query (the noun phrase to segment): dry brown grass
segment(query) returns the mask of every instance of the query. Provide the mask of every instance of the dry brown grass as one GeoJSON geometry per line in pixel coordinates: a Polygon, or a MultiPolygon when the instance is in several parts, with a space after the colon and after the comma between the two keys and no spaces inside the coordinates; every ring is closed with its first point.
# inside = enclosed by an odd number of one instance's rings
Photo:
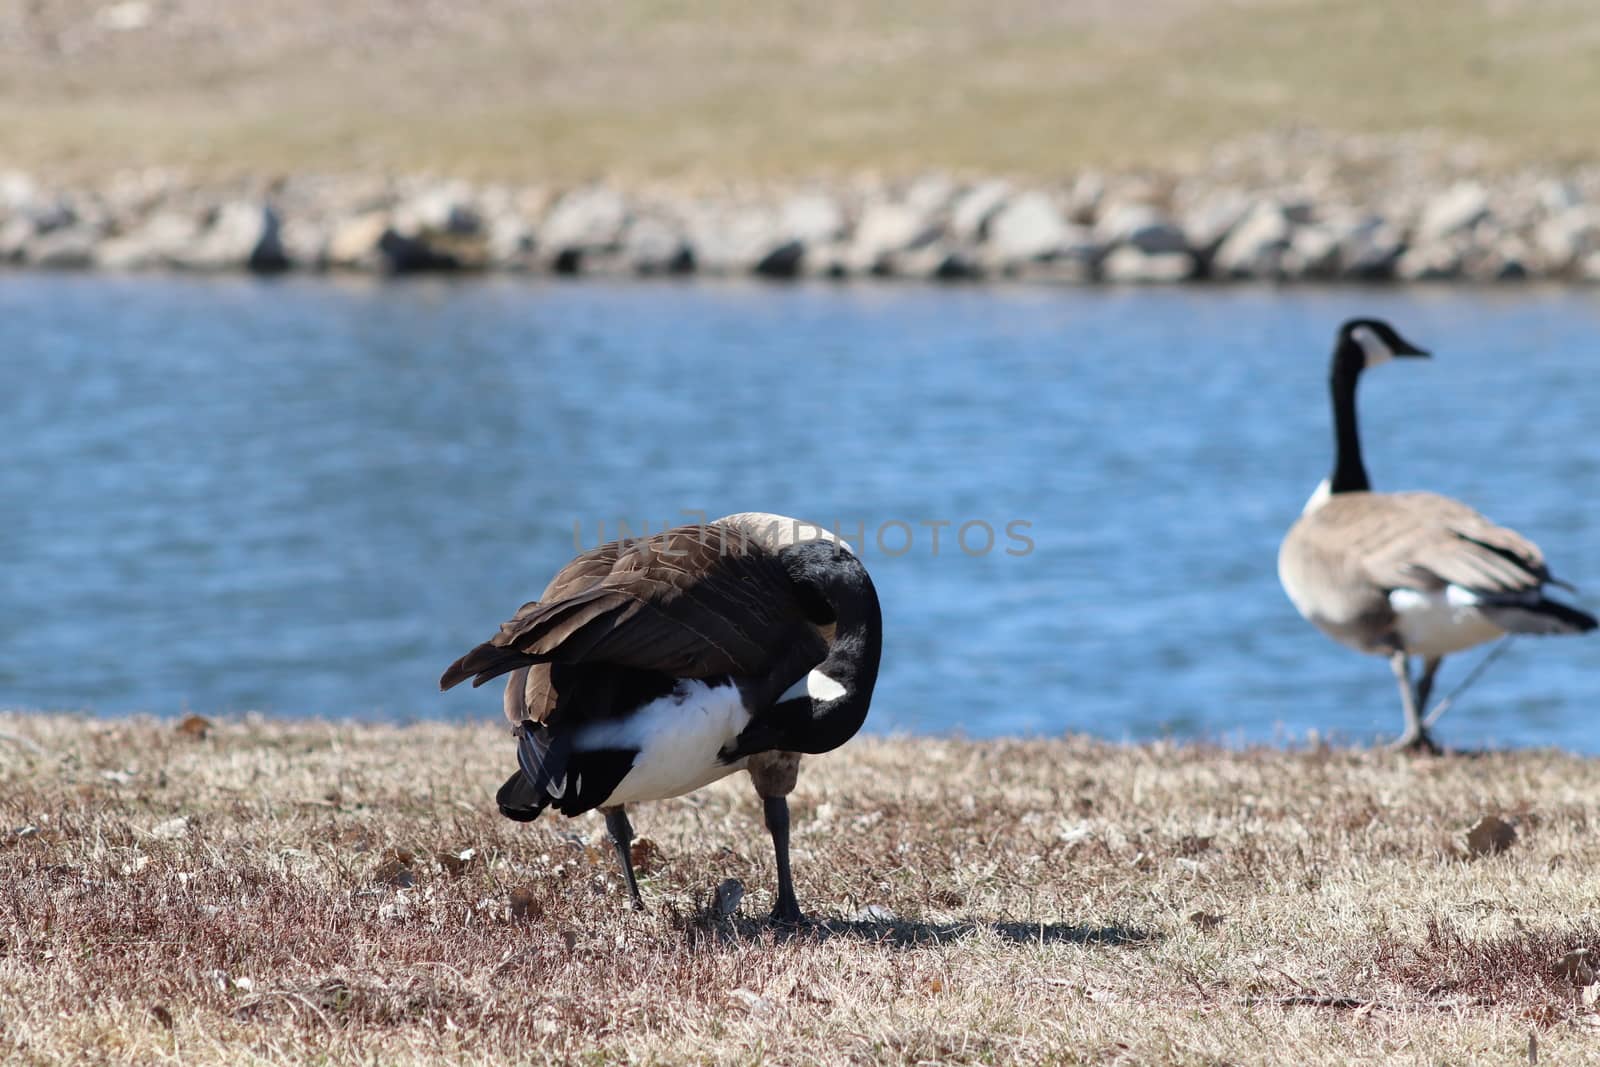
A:
{"type": "Polygon", "coordinates": [[[374,2],[149,0],[147,25],[117,30],[113,0],[52,0],[0,6],[0,161],[91,175],[132,164],[179,164],[204,172],[440,170],[469,176],[562,181],[597,175],[710,180],[943,167],[1051,176],[1083,166],[1167,165],[1264,128],[1301,127],[1374,134],[1427,130],[1485,146],[1493,163],[1597,158],[1591,131],[1600,119],[1600,9],[1584,0],[1226,0],[1019,0],[884,2],[729,3],[725,0],[495,0],[374,2]]]}
{"type": "Polygon", "coordinates": [[[686,799],[638,808],[648,912],[627,912],[597,816],[514,825],[494,813],[491,794],[513,763],[509,741],[493,726],[375,726],[227,721],[196,737],[165,721],[0,716],[0,1060],[9,1063],[1062,1063],[1525,1063],[1531,1033],[1546,1064],[1600,1057],[1588,962],[1567,953],[1600,946],[1595,872],[1600,863],[1600,762],[1538,752],[1418,760],[1365,751],[1227,751],[1202,746],[868,739],[806,764],[795,800],[795,863],[802,902],[821,925],[792,937],[766,926],[773,868],[754,793],[738,778],[686,799]],[[1463,832],[1485,812],[1515,823],[1519,839],[1503,854],[1472,858],[1463,832]],[[741,914],[718,922],[704,912],[714,886],[732,876],[749,887],[741,914]]]}

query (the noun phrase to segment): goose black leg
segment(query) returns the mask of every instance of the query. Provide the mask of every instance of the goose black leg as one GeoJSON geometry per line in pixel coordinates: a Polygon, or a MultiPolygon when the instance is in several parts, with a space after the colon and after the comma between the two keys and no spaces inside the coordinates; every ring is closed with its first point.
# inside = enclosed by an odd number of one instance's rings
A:
{"type": "MultiPolygon", "coordinates": [[[[1428,733],[1419,708],[1419,686],[1414,686],[1410,674],[1408,657],[1403,650],[1398,650],[1390,655],[1390,665],[1396,677],[1401,696],[1406,725],[1402,736],[1390,745],[1391,749],[1438,754],[1440,750],[1428,733]]],[[[1428,686],[1431,690],[1432,674],[1427,671],[1428,686]]]]}
{"type": "Polygon", "coordinates": [[[786,796],[765,796],[763,800],[765,822],[773,840],[778,878],[778,889],[777,900],[772,913],[772,921],[783,925],[798,926],[804,923],[804,917],[798,905],[791,874],[789,854],[789,839],[790,817],[786,796]]]}
{"type": "Polygon", "coordinates": [[[636,910],[643,910],[644,906],[639,891],[631,858],[631,845],[633,838],[633,832],[623,806],[604,809],[606,824],[610,836],[616,849],[617,855],[633,905],[636,910]]]}
{"type": "Polygon", "coordinates": [[[1429,713],[1428,703],[1432,690],[1436,674],[1442,662],[1442,657],[1429,657],[1423,659],[1423,670],[1416,683],[1416,704],[1418,712],[1425,717],[1429,713]]]}

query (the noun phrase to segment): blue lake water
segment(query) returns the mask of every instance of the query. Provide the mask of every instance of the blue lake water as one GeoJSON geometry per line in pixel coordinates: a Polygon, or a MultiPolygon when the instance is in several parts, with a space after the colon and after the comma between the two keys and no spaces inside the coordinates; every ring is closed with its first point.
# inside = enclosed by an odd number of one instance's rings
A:
{"type": "MultiPolygon", "coordinates": [[[[1457,496],[1539,540],[1558,573],[1600,592],[1600,389],[1595,379],[1600,303],[1584,292],[1479,291],[809,287],[489,281],[376,283],[1,275],[0,280],[0,706],[171,714],[187,710],[406,719],[498,716],[498,687],[437,693],[439,671],[540,589],[553,570],[606,529],[765,509],[860,529],[888,620],[884,666],[869,726],[880,731],[1304,740],[1310,730],[1363,742],[1398,729],[1398,701],[1385,663],[1340,649],[1298,619],[1275,580],[1276,545],[1331,460],[1324,370],[1335,325],[1353,312],[1383,315],[1437,358],[1381,368],[1362,384],[1368,466],[1379,489],[1427,487],[1457,496]]],[[[1440,724],[1452,744],[1551,744],[1600,753],[1600,639],[1521,639],[1440,724]]],[[[1442,689],[1460,678],[1481,649],[1447,662],[1442,689]]]]}

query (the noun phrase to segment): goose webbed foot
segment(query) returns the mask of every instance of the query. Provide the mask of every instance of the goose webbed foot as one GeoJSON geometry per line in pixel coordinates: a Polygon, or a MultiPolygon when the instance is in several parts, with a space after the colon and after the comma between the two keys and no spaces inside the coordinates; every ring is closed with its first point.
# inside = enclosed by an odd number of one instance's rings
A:
{"type": "Polygon", "coordinates": [[[1390,664],[1397,681],[1405,719],[1405,728],[1400,738],[1389,746],[1391,750],[1438,755],[1442,751],[1429,734],[1421,712],[1422,702],[1430,692],[1438,659],[1426,661],[1420,685],[1412,682],[1408,658],[1405,651],[1396,649],[1390,656],[1390,664]]]}
{"type": "Polygon", "coordinates": [[[623,806],[619,806],[604,810],[607,829],[615,847],[618,859],[631,900],[634,909],[643,911],[644,907],[634,872],[631,855],[633,832],[623,806]]]}
{"type": "Polygon", "coordinates": [[[1420,755],[1441,755],[1444,751],[1432,738],[1425,728],[1408,729],[1397,739],[1387,746],[1390,751],[1405,752],[1420,755]]]}

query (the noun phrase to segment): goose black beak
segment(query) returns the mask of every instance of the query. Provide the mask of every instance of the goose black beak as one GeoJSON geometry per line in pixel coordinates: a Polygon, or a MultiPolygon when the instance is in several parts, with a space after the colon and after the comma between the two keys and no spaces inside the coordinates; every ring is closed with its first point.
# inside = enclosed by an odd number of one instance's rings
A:
{"type": "Polygon", "coordinates": [[[1396,357],[1404,357],[1431,358],[1431,353],[1427,350],[1418,347],[1403,338],[1396,335],[1397,344],[1393,350],[1396,357]]]}

